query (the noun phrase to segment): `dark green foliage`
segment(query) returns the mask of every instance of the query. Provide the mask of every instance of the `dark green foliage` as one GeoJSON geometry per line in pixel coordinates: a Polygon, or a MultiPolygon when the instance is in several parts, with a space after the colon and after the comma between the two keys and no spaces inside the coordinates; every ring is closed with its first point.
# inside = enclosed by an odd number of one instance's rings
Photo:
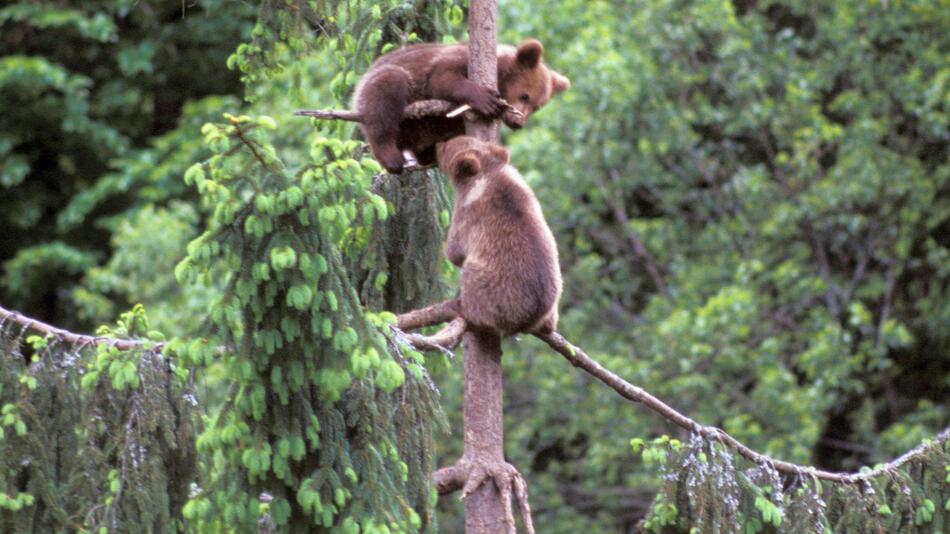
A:
{"type": "MultiPolygon", "coordinates": [[[[445,178],[435,172],[416,171],[399,176],[379,175],[375,176],[373,190],[395,208],[385,221],[377,220],[370,233],[368,244],[350,270],[363,303],[370,308],[401,312],[421,307],[444,297],[445,290],[439,270],[443,262],[442,246],[451,202],[447,195],[445,178]]],[[[434,464],[435,439],[433,434],[438,430],[445,431],[439,396],[431,379],[424,374],[422,380],[409,380],[402,389],[384,400],[395,407],[394,419],[401,459],[406,462],[410,473],[433,473],[439,466],[434,464]]],[[[422,516],[424,531],[436,531],[431,489],[427,485],[419,485],[412,497],[414,507],[422,516]]],[[[441,355],[431,359],[441,360],[441,355]]]]}
{"type": "MultiPolygon", "coordinates": [[[[561,323],[564,334],[618,374],[646,388],[703,424],[717,424],[756,449],[782,459],[847,471],[890,459],[950,424],[948,362],[950,331],[950,240],[948,94],[949,9],[935,1],[837,2],[705,0],[577,2],[502,2],[503,41],[533,34],[545,43],[549,62],[572,79],[572,89],[536,115],[525,130],[508,135],[513,161],[534,187],[558,241],[565,278],[561,323]],[[670,291],[661,293],[632,244],[641,240],[670,291]]],[[[508,450],[517,465],[534,465],[526,474],[534,492],[538,529],[545,532],[622,531],[633,527],[658,484],[654,476],[632,467],[623,443],[632,436],[654,437],[672,432],[658,417],[618,405],[611,392],[591,387],[568,368],[547,363],[547,351],[525,343],[507,351],[508,450]],[[587,495],[598,495],[601,506],[588,507],[587,495]]]]}
{"type": "Polygon", "coordinates": [[[255,99],[268,89],[261,85],[299,59],[323,47],[334,50],[338,68],[328,86],[333,97],[341,101],[355,84],[360,74],[376,56],[399,46],[417,41],[436,42],[456,31],[464,15],[456,0],[433,2],[429,0],[400,1],[396,0],[371,1],[311,0],[264,0],[260,2],[258,20],[253,29],[251,41],[240,45],[228,61],[228,68],[241,70],[243,80],[248,87],[248,99],[255,99]]]}
{"type": "Polygon", "coordinates": [[[96,260],[96,255],[58,241],[36,245],[20,252],[6,263],[5,268],[6,273],[2,281],[9,289],[9,293],[23,301],[29,302],[30,298],[44,292],[43,282],[45,278],[55,274],[74,275],[92,267],[96,260]]]}
{"type": "MultiPolygon", "coordinates": [[[[174,343],[199,369],[222,370],[230,382],[223,409],[213,404],[198,446],[207,459],[199,493],[186,510],[186,517],[200,529],[232,528],[249,531],[259,524],[300,531],[435,531],[432,485],[434,430],[440,416],[436,392],[422,365],[422,356],[387,340],[389,314],[364,311],[405,309],[439,295],[439,251],[448,201],[442,186],[427,173],[403,177],[379,178],[379,169],[356,142],[340,141],[352,135],[352,125],[329,125],[333,138],[319,136],[308,146],[287,137],[287,128],[265,134],[277,124],[271,118],[229,117],[230,124],[204,126],[205,142],[216,155],[185,173],[186,180],[197,187],[212,215],[208,232],[189,245],[189,256],[175,269],[181,281],[206,278],[222,266],[230,275],[222,296],[212,305],[210,339],[174,343]],[[399,229],[413,230],[416,249],[408,249],[399,229]],[[210,346],[232,347],[211,362],[210,346]],[[386,199],[371,192],[378,178],[386,199]],[[401,214],[391,220],[393,207],[401,214]]],[[[367,64],[383,44],[383,27],[402,39],[412,39],[410,17],[398,29],[388,17],[392,8],[354,4],[322,6],[321,17],[356,26],[339,35],[328,25],[320,39],[304,47],[300,39],[301,24],[313,24],[312,6],[283,4],[260,19],[254,42],[238,50],[231,62],[242,69],[256,96],[275,89],[260,82],[289,83],[294,95],[302,62],[289,63],[287,50],[309,50],[340,65],[367,64]]],[[[341,96],[355,83],[355,77],[329,69],[329,92],[341,96]]],[[[418,11],[418,21],[441,14],[439,6],[418,11]]]]}
{"type": "Polygon", "coordinates": [[[356,274],[362,301],[371,308],[402,312],[422,307],[439,300],[445,291],[439,268],[445,261],[442,248],[451,205],[446,179],[436,171],[428,172],[417,171],[399,176],[381,175],[373,189],[396,209],[387,220],[377,222],[370,235],[367,250],[360,256],[358,264],[350,270],[356,274]]]}
{"type": "MultiPolygon", "coordinates": [[[[150,147],[149,139],[175,128],[182,111],[199,124],[210,119],[207,110],[188,108],[187,100],[240,91],[239,78],[223,69],[226,58],[249,33],[255,11],[247,3],[219,0],[180,2],[76,0],[61,2],[5,2],[0,9],[0,262],[6,275],[0,278],[0,300],[27,313],[40,313],[64,326],[97,324],[77,321],[67,292],[92,265],[73,261],[75,254],[104,259],[114,221],[103,223],[101,218],[182,195],[180,173],[193,159],[187,146],[202,147],[194,142],[194,127],[183,121],[181,132],[188,132],[188,143],[180,144],[181,134],[162,138],[150,147]],[[43,255],[52,246],[67,246],[75,251],[70,257],[47,263],[43,255]],[[17,271],[22,265],[44,263],[44,268],[17,271]],[[170,170],[174,178],[161,180],[170,170]]],[[[122,310],[136,301],[109,294],[108,304],[122,310]]],[[[110,320],[114,315],[106,313],[90,317],[99,322],[110,320]]],[[[213,108],[212,99],[202,105],[213,108]]]]}
{"type": "MultiPolygon", "coordinates": [[[[109,345],[72,344],[57,337],[24,336],[24,326],[9,320],[0,325],[0,532],[55,532],[96,531],[101,528],[109,532],[176,532],[181,528],[180,518],[195,471],[193,412],[195,398],[180,370],[157,349],[119,350],[109,345]]],[[[119,338],[154,336],[141,307],[123,315],[115,329],[102,328],[100,335],[119,338]]]]}

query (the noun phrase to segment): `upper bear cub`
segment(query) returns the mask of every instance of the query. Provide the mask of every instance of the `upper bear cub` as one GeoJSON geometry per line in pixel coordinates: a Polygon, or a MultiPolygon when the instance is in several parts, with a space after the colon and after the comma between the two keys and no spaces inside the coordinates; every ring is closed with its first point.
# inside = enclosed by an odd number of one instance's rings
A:
{"type": "Polygon", "coordinates": [[[504,336],[519,332],[548,332],[556,329],[558,316],[557,305],[562,286],[555,240],[543,216],[539,202],[516,169],[508,164],[509,154],[505,148],[470,137],[457,137],[437,145],[438,165],[449,175],[456,190],[456,199],[446,245],[447,258],[462,269],[460,291],[456,306],[459,314],[473,330],[490,331],[504,336]]]}
{"type": "Polygon", "coordinates": [[[556,94],[570,87],[569,79],[546,67],[542,60],[543,48],[540,41],[527,40],[517,47],[502,44],[498,48],[498,82],[500,91],[491,90],[468,80],[469,49],[467,44],[444,45],[431,43],[415,44],[380,57],[360,79],[353,97],[353,108],[362,115],[361,128],[371,147],[374,157],[391,173],[400,173],[405,163],[402,150],[411,150],[422,165],[435,163],[434,144],[465,133],[463,118],[429,117],[403,121],[402,112],[409,103],[427,99],[440,99],[468,105],[483,116],[494,118],[501,116],[505,110],[502,98],[523,114],[523,118],[507,123],[511,128],[521,128],[530,114],[545,104],[556,94]]]}

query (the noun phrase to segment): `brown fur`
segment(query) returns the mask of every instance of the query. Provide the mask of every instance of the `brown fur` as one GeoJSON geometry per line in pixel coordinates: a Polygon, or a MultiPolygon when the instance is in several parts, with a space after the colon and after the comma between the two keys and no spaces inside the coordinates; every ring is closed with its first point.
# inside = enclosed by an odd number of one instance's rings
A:
{"type": "Polygon", "coordinates": [[[469,55],[467,44],[444,45],[429,43],[412,45],[380,57],[362,77],[354,93],[353,106],[362,116],[361,127],[375,157],[389,172],[400,173],[405,163],[402,150],[411,150],[422,165],[435,163],[434,143],[464,134],[463,118],[428,117],[423,119],[403,120],[402,111],[410,103],[426,99],[440,99],[470,105],[476,112],[493,119],[504,113],[503,99],[523,113],[523,118],[507,124],[513,128],[522,128],[528,116],[548,102],[552,97],[570,86],[569,80],[546,66],[542,61],[543,47],[537,40],[527,40],[517,47],[502,44],[498,49],[498,76],[500,92],[479,86],[467,78],[469,55]]]}
{"type": "Polygon", "coordinates": [[[558,318],[557,304],[562,288],[556,244],[543,216],[539,202],[517,171],[508,164],[508,153],[505,148],[469,137],[458,137],[437,145],[439,165],[451,178],[456,191],[456,200],[445,251],[450,261],[462,268],[460,294],[455,305],[471,329],[493,332],[503,336],[526,331],[542,333],[555,330],[558,318]]]}

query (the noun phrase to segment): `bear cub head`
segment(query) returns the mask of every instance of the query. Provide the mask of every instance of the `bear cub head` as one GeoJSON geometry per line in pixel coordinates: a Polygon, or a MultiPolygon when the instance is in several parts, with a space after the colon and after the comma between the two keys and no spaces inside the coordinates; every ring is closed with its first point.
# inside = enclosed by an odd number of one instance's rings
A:
{"type": "Polygon", "coordinates": [[[485,172],[497,171],[509,162],[509,153],[507,149],[498,145],[467,136],[459,136],[436,145],[437,160],[440,168],[451,177],[456,186],[464,184],[467,179],[485,172]]]}
{"type": "Polygon", "coordinates": [[[529,116],[548,102],[555,95],[570,88],[571,84],[568,78],[547,67],[542,61],[543,45],[535,39],[527,39],[516,48],[506,45],[499,46],[499,73],[503,76],[499,80],[502,96],[509,104],[521,113],[521,117],[513,117],[505,122],[511,128],[518,129],[524,126],[529,116]]]}

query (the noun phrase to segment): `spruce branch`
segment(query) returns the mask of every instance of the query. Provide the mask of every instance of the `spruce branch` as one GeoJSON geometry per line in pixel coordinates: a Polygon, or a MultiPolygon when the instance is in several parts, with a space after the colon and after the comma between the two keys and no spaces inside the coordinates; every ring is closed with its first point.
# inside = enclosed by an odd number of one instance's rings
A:
{"type": "Polygon", "coordinates": [[[93,345],[108,344],[122,350],[131,350],[148,348],[157,351],[161,350],[164,344],[147,340],[131,340],[121,339],[109,336],[96,336],[74,333],[48,324],[15,311],[8,310],[0,306],[0,326],[7,321],[11,321],[22,326],[25,331],[36,331],[63,340],[74,345],[93,345]]]}

